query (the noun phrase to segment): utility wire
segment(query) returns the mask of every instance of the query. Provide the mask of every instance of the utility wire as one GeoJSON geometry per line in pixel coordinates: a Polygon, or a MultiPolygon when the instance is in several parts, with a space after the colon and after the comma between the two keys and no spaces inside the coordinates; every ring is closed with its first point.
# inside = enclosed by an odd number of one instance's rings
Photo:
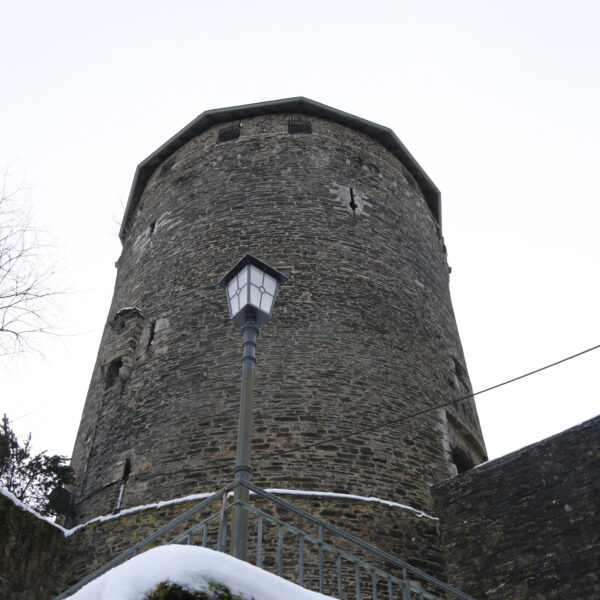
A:
{"type": "MultiPolygon", "coordinates": [[[[342,434],[319,440],[300,446],[281,451],[274,452],[270,454],[255,455],[252,460],[262,461],[278,457],[341,440],[389,426],[414,418],[459,402],[464,401],[515,382],[556,366],[593,351],[600,348],[600,344],[587,349],[536,369],[468,395],[433,406],[419,411],[377,424],[367,426],[342,434]]],[[[228,465],[221,464],[208,466],[203,469],[203,472],[227,469],[228,465]]]]}
{"type": "Polygon", "coordinates": [[[600,344],[539,368],[463,397],[445,402],[428,408],[381,423],[364,427],[350,432],[286,450],[266,455],[258,456],[255,458],[264,460],[284,455],[352,437],[364,433],[371,432],[378,429],[405,421],[445,407],[474,397],[504,386],[546,370],[600,348],[600,344]]]}
{"type": "Polygon", "coordinates": [[[534,370],[471,394],[430,407],[417,412],[406,415],[381,423],[364,427],[350,432],[286,450],[266,455],[260,455],[255,458],[264,460],[284,455],[352,437],[360,434],[369,432],[405,421],[445,407],[474,397],[504,386],[546,370],[600,348],[600,344],[534,370]]]}

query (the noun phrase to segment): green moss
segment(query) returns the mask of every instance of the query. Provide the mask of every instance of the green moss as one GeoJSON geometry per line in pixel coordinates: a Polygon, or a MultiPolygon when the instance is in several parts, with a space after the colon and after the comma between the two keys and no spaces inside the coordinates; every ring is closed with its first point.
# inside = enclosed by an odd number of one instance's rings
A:
{"type": "Polygon", "coordinates": [[[150,594],[146,596],[145,600],[243,600],[241,596],[233,594],[225,585],[210,581],[208,583],[208,590],[195,592],[189,591],[174,583],[161,582],[150,594]]]}

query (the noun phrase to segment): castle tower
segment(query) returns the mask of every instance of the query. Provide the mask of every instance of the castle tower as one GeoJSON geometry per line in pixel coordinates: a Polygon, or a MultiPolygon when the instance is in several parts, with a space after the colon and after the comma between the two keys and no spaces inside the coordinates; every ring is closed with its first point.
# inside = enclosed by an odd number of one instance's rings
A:
{"type": "Polygon", "coordinates": [[[257,348],[252,454],[253,482],[263,487],[341,492],[397,501],[425,511],[431,510],[429,486],[485,459],[485,450],[473,401],[436,407],[471,392],[449,293],[449,271],[441,232],[440,197],[436,187],[391,130],[302,97],[204,112],[138,166],[120,234],[123,245],[112,301],[71,461],[77,475],[76,508],[78,522],[122,508],[216,489],[232,479],[236,445],[242,339],[239,328],[230,321],[224,291],[215,284],[247,251],[291,277],[281,289],[271,321],[262,328],[257,348]],[[307,445],[373,425],[382,426],[321,445],[307,445]]]}

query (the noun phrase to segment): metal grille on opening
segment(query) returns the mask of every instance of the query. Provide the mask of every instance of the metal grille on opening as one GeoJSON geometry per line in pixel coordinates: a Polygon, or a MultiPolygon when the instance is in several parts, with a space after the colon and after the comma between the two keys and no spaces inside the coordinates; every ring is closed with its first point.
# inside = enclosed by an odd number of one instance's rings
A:
{"type": "Polygon", "coordinates": [[[307,118],[302,116],[292,116],[288,121],[288,133],[292,134],[301,133],[305,133],[309,134],[312,133],[312,125],[311,121],[307,118]]]}
{"type": "Polygon", "coordinates": [[[218,141],[228,141],[240,138],[241,127],[242,125],[241,121],[220,128],[218,132],[218,141]]]}

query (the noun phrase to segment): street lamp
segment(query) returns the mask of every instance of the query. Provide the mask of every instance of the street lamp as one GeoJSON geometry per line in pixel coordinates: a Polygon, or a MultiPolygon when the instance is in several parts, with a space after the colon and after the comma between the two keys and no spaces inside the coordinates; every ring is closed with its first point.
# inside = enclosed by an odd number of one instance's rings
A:
{"type": "MultiPolygon", "coordinates": [[[[243,338],[242,379],[236,460],[234,471],[234,478],[249,482],[251,473],[250,460],[250,450],[252,427],[253,386],[256,342],[260,327],[270,318],[278,289],[289,277],[280,272],[248,253],[217,283],[226,289],[230,316],[234,323],[241,326],[243,338]]],[[[237,507],[233,535],[234,556],[246,561],[247,541],[247,511],[237,507]]],[[[235,500],[248,502],[248,489],[241,486],[236,488],[235,500]]]]}

